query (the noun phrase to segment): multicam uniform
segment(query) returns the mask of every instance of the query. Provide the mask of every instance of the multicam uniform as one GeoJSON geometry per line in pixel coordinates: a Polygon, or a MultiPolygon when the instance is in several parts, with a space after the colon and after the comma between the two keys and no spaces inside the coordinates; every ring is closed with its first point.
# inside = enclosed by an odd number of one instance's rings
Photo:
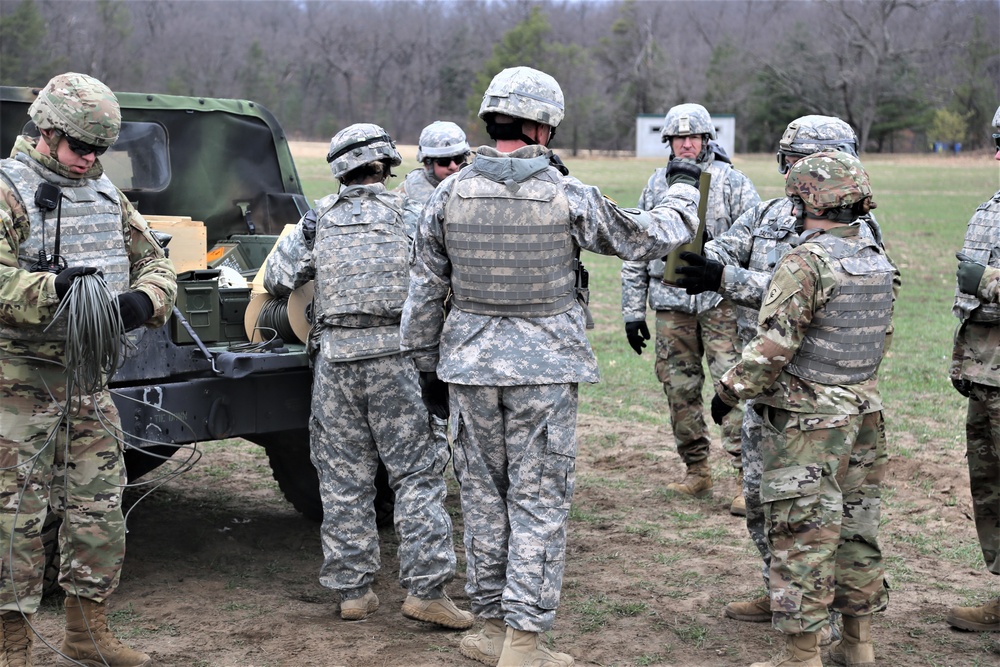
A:
{"type": "Polygon", "coordinates": [[[487,619],[504,619],[507,625],[522,632],[545,632],[553,626],[564,570],[566,526],[575,480],[577,383],[599,381],[596,359],[585,334],[586,317],[573,285],[576,249],[649,261],[688,241],[697,223],[697,190],[679,183],[652,212],[620,208],[591,187],[550,167],[552,153],[542,146],[526,146],[507,154],[480,147],[471,166],[441,182],[421,216],[401,330],[403,350],[411,350],[420,371],[435,371],[450,387],[451,432],[465,523],[465,545],[468,562],[467,588],[473,612],[487,619]],[[450,289],[455,291],[447,319],[442,306],[450,289]]]}
{"type": "Polygon", "coordinates": [[[758,335],[745,346],[740,363],[726,373],[716,390],[726,403],[735,404],[738,399],[756,399],[753,410],[764,422],[761,450],[763,466],[761,491],[771,563],[770,584],[773,626],[788,635],[820,631],[828,619],[828,605],[847,616],[866,616],[885,608],[887,602],[877,533],[880,517],[880,486],[887,462],[881,398],[877,386],[877,368],[891,333],[891,312],[898,272],[877,244],[859,233],[865,224],[858,222],[815,235],[786,254],[776,268],[760,312],[758,335]]]}
{"type": "Polygon", "coordinates": [[[29,271],[42,247],[42,226],[47,227],[48,251],[52,250],[56,213],[42,211],[35,203],[36,188],[45,181],[61,187],[61,253],[70,265],[99,267],[113,296],[130,289],[143,292],[153,304],[153,316],[144,324],[158,327],[168,319],[176,294],[176,274],[142,217],[104,174],[99,161],[81,178],[55,160],[36,151],[37,139],[20,135],[15,142],[11,158],[0,162],[0,541],[1,545],[0,610],[36,611],[41,600],[45,559],[41,533],[49,507],[64,518],[59,537],[61,558],[60,585],[71,595],[101,602],[113,592],[118,583],[126,544],[120,494],[126,481],[119,435],[121,420],[107,390],[78,398],[79,408],[64,418],[62,408],[74,396],[68,396],[64,345],[65,329],[58,324],[46,331],[59,304],[52,273],[29,271]]]}
{"type": "MultiPolygon", "coordinates": [[[[736,326],[736,314],[733,304],[711,291],[692,297],[682,289],[663,284],[664,261],[659,258],[650,262],[624,262],[621,273],[622,287],[622,311],[625,322],[645,320],[647,296],[650,308],[656,311],[656,373],[668,398],[672,429],[678,453],[685,464],[706,460],[709,454],[709,439],[704,417],[702,390],[704,382],[701,354],[706,356],[713,380],[717,381],[738,359],[741,345],[736,326]]],[[[712,176],[706,215],[706,228],[711,238],[724,233],[741,214],[761,201],[749,178],[711,153],[698,165],[712,176]]],[[[723,448],[734,457],[733,466],[740,469],[740,428],[743,410],[735,409],[725,418],[722,427],[723,448]]],[[[653,173],[641,195],[638,206],[644,210],[651,210],[667,193],[667,168],[660,168],[653,173]]]]}
{"type": "Polygon", "coordinates": [[[976,527],[987,568],[994,574],[1000,574],[1000,370],[1000,250],[1000,190],[991,199],[980,205],[968,224],[963,250],[973,260],[987,265],[975,295],[965,294],[957,290],[953,312],[961,321],[956,333],[950,375],[952,379],[968,381],[971,385],[966,424],[967,454],[976,527]]]}
{"type": "Polygon", "coordinates": [[[344,600],[358,599],[368,590],[380,565],[373,482],[380,456],[396,495],[395,526],[400,538],[400,583],[415,596],[424,600],[442,597],[444,585],[454,577],[456,562],[451,539],[452,523],[444,507],[446,489],[443,474],[449,452],[431,437],[426,408],[421,401],[417,370],[412,361],[399,353],[399,320],[408,285],[408,239],[402,226],[401,199],[380,184],[350,186],[317,202],[314,217],[308,215],[277,246],[265,270],[265,288],[272,294],[284,296],[309,280],[315,278],[314,321],[309,343],[313,361],[313,408],[310,423],[312,460],[319,474],[324,510],[322,537],[325,559],[321,572],[321,584],[341,592],[344,600]]]}

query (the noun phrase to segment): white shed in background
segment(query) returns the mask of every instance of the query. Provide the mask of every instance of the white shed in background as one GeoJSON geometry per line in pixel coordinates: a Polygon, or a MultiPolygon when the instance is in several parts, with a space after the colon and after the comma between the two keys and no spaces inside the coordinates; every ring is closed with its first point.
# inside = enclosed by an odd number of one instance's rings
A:
{"type": "MultiPolygon", "coordinates": [[[[665,157],[669,154],[666,144],[661,143],[660,133],[665,114],[656,115],[650,114],[643,114],[636,117],[636,157],[665,157]]],[[[717,115],[713,114],[712,118],[718,135],[717,141],[731,157],[735,152],[735,115],[717,115]]]]}

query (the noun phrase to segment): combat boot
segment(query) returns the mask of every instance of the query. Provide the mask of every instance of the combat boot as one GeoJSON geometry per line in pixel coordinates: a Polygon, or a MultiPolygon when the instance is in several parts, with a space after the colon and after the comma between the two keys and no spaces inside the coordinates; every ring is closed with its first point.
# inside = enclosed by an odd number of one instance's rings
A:
{"type": "Polygon", "coordinates": [[[711,498],[713,483],[710,468],[706,459],[688,464],[684,480],[679,483],[671,483],[667,485],[667,490],[697,498],[711,498]]]}
{"type": "Polygon", "coordinates": [[[33,637],[30,627],[31,614],[23,614],[19,611],[0,612],[0,667],[32,667],[31,652],[33,637]]]}
{"type": "Polygon", "coordinates": [[[506,637],[506,627],[504,621],[499,619],[487,619],[482,629],[479,633],[468,635],[462,638],[459,649],[461,654],[466,657],[492,667],[497,665],[506,637]]]}
{"type": "Polygon", "coordinates": [[[402,606],[402,615],[412,619],[432,623],[446,628],[462,630],[469,628],[473,625],[475,618],[473,614],[459,609],[445,594],[437,598],[425,600],[412,595],[408,595],[402,606]]]}
{"type": "Polygon", "coordinates": [[[841,641],[832,644],[829,655],[830,660],[837,665],[845,665],[849,667],[874,667],[875,663],[874,650],[871,640],[871,616],[861,616],[855,617],[843,615],[844,628],[841,641]]]}
{"type": "Polygon", "coordinates": [[[753,663],[750,667],[822,667],[822,662],[819,645],[819,633],[802,633],[794,635],[786,635],[786,644],[782,651],[768,662],[753,663]]]}
{"type": "Polygon", "coordinates": [[[538,643],[539,633],[520,631],[507,626],[505,638],[499,660],[496,667],[571,667],[576,663],[570,655],[549,650],[538,643]]]}
{"type": "Polygon", "coordinates": [[[725,606],[725,615],[730,618],[746,622],[771,622],[772,615],[769,595],[765,595],[758,598],[745,602],[732,602],[725,606]]]}
{"type": "Polygon", "coordinates": [[[340,614],[342,619],[351,621],[362,620],[377,611],[379,607],[379,600],[375,593],[369,588],[362,597],[352,599],[342,600],[340,607],[340,614]]]}
{"type": "Polygon", "coordinates": [[[746,505],[743,488],[744,475],[741,468],[738,475],[737,482],[738,494],[734,497],[729,510],[732,515],[744,517],[746,516],[746,505]]]}
{"type": "Polygon", "coordinates": [[[984,605],[977,607],[954,607],[950,610],[946,620],[953,627],[964,630],[978,632],[1000,632],[1000,596],[984,605]]]}
{"type": "Polygon", "coordinates": [[[146,654],[132,650],[123,644],[112,634],[107,625],[105,604],[90,599],[74,596],[67,596],[65,600],[66,622],[66,630],[64,640],[60,648],[62,665],[84,665],[88,667],[151,667],[152,659],[146,654]]]}

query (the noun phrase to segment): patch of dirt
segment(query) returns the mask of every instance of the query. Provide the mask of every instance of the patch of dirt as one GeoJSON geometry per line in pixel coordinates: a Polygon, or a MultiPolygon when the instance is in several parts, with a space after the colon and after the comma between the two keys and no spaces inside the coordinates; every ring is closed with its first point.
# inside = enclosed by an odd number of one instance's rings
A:
{"type": "MultiPolygon", "coordinates": [[[[336,597],[317,580],[322,557],[317,524],[300,517],[282,498],[270,476],[263,450],[241,440],[210,444],[193,470],[170,481],[139,503],[129,515],[128,551],[120,589],[110,602],[112,623],[131,645],[152,654],[158,667],[396,667],[476,665],[458,652],[460,632],[442,631],[402,617],[399,610],[406,593],[398,584],[397,542],[391,530],[381,532],[382,568],[374,584],[382,607],[366,622],[341,622],[336,597]]],[[[551,637],[556,647],[575,656],[580,666],[641,665],[716,667],[743,665],[772,656],[782,638],[766,624],[748,624],[725,619],[721,608],[730,601],[760,594],[759,564],[742,519],[727,513],[737,480],[724,452],[713,446],[714,499],[700,501],[672,496],[664,488],[683,474],[667,428],[580,415],[578,481],[569,530],[567,564],[560,609],[551,637]]],[[[892,591],[889,609],[875,619],[873,632],[879,664],[967,667],[1000,664],[1000,637],[952,631],[943,621],[949,605],[969,604],[998,593],[998,583],[985,571],[975,534],[964,458],[942,462],[919,457],[890,462],[881,542],[888,560],[892,591]]],[[[465,609],[462,525],[454,480],[450,479],[449,509],[454,519],[459,572],[448,593],[465,609]]],[[[36,617],[38,632],[56,646],[62,639],[62,614],[51,600],[36,617]]],[[[55,665],[55,655],[36,642],[37,666],[55,665]]]]}

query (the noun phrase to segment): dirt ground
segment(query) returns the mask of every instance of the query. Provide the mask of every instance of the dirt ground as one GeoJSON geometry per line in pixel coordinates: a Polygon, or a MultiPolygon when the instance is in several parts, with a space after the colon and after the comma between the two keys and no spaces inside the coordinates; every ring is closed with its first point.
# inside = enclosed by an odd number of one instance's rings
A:
{"type": "MultiPolygon", "coordinates": [[[[383,605],[370,620],[352,623],[340,621],[336,597],[316,580],[322,557],[317,524],[299,516],[281,497],[261,449],[240,439],[207,444],[193,470],[164,483],[141,502],[139,488],[129,493],[128,552],[120,589],[110,602],[112,625],[130,644],[151,654],[159,667],[395,667],[475,665],[456,650],[462,633],[440,630],[402,617],[399,610],[406,593],[398,584],[395,534],[382,531],[382,568],[374,587],[383,605]]],[[[699,501],[676,497],[664,489],[683,472],[668,435],[651,426],[580,416],[578,482],[569,531],[566,573],[560,610],[551,638],[557,648],[575,655],[578,665],[660,665],[717,667],[747,664],[770,657],[781,637],[767,625],[726,620],[721,611],[727,602],[760,594],[758,563],[741,519],[727,513],[736,480],[720,450],[713,448],[712,461],[717,481],[714,500],[699,501]]],[[[965,463],[927,457],[892,460],[887,484],[883,539],[893,587],[889,609],[873,623],[879,664],[948,667],[1000,665],[1000,637],[953,631],[942,621],[949,605],[974,603],[999,590],[983,566],[975,538],[965,463]]],[[[461,515],[452,478],[448,506],[454,519],[459,571],[448,593],[465,608],[461,515]]],[[[54,602],[47,602],[35,620],[41,636],[57,645],[62,636],[62,617],[54,602]]],[[[55,654],[36,643],[37,666],[55,665],[55,654]]]]}

